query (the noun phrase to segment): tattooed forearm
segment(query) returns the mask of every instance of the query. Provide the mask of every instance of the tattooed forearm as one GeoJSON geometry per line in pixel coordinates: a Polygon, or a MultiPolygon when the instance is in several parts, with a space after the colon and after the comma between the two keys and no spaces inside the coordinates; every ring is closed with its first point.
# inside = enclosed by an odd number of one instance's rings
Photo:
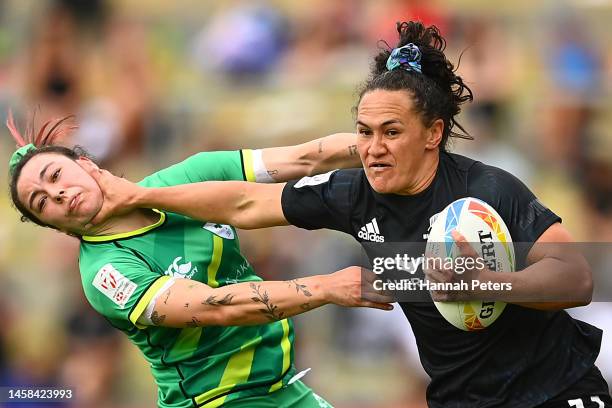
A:
{"type": "Polygon", "coordinates": [[[348,148],[349,156],[353,156],[357,154],[358,154],[357,149],[357,145],[349,145],[348,148]]]}
{"type": "Polygon", "coordinates": [[[266,290],[264,290],[262,294],[261,289],[261,284],[250,283],[250,286],[255,296],[250,299],[255,302],[262,303],[265,307],[265,309],[259,309],[259,311],[265,315],[270,321],[276,321],[280,320],[284,318],[284,312],[279,311],[277,306],[272,303],[266,290]]]}
{"type": "Polygon", "coordinates": [[[167,292],[167,293],[164,300],[164,304],[167,304],[168,299],[171,293],[171,292],[170,288],[167,292]]]}
{"type": "Polygon", "coordinates": [[[307,286],[298,282],[298,279],[294,279],[287,282],[290,288],[291,287],[295,287],[296,291],[296,293],[302,292],[305,296],[309,297],[313,294],[309,291],[307,286]]]}
{"type": "Polygon", "coordinates": [[[194,316],[193,316],[191,321],[185,323],[187,327],[197,327],[199,326],[201,322],[194,316]]]}
{"type": "Polygon", "coordinates": [[[235,296],[229,293],[222,298],[217,300],[217,297],[213,295],[209,296],[206,300],[202,301],[202,304],[207,304],[213,306],[221,306],[230,305],[232,301],[232,300],[235,296]]]}
{"type": "Polygon", "coordinates": [[[164,321],[166,317],[166,315],[159,315],[157,311],[153,311],[151,318],[152,323],[156,326],[160,326],[164,321]]]}

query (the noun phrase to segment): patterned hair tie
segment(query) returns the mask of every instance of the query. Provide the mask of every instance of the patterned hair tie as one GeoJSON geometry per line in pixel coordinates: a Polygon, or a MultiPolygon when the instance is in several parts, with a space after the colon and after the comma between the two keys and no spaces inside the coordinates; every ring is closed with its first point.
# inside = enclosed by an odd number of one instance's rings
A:
{"type": "Polygon", "coordinates": [[[408,71],[414,71],[422,74],[421,67],[421,51],[414,43],[410,43],[401,47],[393,49],[387,61],[386,66],[389,71],[393,70],[400,67],[408,71]]]}

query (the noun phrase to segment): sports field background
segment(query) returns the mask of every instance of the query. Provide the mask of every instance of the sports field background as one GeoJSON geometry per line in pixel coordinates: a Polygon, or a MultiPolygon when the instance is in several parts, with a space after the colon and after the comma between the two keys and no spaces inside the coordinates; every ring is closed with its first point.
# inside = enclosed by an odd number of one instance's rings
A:
{"type": "MultiPolygon", "coordinates": [[[[258,1],[140,0],[5,0],[0,2],[0,113],[12,106],[20,115],[40,104],[44,117],[75,113],[82,127],[66,142],[83,144],[110,169],[133,180],[203,150],[254,148],[298,143],[330,133],[352,130],[356,86],[366,78],[378,38],[394,42],[393,22],[415,18],[438,25],[448,41],[447,55],[455,62],[463,51],[460,72],[475,94],[476,102],[464,110],[460,120],[477,140],[455,142],[454,150],[509,170],[525,182],[556,212],[579,241],[612,241],[612,31],[612,0],[419,1],[361,0],[258,1]]],[[[100,408],[141,408],[154,406],[155,388],[144,360],[130,343],[98,317],[84,301],[76,264],[77,240],[20,222],[5,193],[0,196],[0,385],[71,385],[80,399],[74,406],[100,408]]],[[[425,380],[416,355],[410,329],[401,312],[343,310],[330,306],[295,319],[298,368],[313,368],[304,381],[338,407],[362,408],[423,407],[425,380]]],[[[244,250],[257,272],[266,279],[286,279],[331,271],[355,262],[360,250],[351,238],[329,232],[307,232],[288,227],[240,233],[244,250]]],[[[606,330],[599,365],[612,383],[612,304],[597,303],[576,312],[606,330]]],[[[5,129],[0,139],[0,163],[6,163],[14,148],[5,129]]],[[[0,180],[6,186],[6,170],[2,170],[0,180]]]]}

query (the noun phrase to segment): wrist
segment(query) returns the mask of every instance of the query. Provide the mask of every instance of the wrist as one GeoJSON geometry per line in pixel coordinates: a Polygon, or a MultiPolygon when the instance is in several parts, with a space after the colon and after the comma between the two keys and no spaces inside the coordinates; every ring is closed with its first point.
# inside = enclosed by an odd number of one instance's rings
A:
{"type": "Polygon", "coordinates": [[[129,203],[132,208],[149,208],[151,193],[152,189],[144,187],[138,186],[135,191],[129,203]]]}
{"type": "Polygon", "coordinates": [[[334,274],[329,275],[318,275],[312,277],[313,281],[312,285],[313,287],[313,293],[316,298],[316,300],[322,304],[334,303],[334,289],[333,291],[334,274]]]}

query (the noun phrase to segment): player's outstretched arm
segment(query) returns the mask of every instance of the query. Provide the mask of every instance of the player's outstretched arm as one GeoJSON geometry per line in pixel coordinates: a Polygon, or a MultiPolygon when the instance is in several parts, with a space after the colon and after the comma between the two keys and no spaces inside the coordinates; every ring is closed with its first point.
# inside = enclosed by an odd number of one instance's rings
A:
{"type": "Polygon", "coordinates": [[[97,225],[113,216],[124,214],[137,208],[153,208],[182,214],[198,220],[228,224],[245,229],[252,229],[283,225],[289,225],[282,212],[281,197],[284,183],[272,184],[264,184],[236,181],[211,181],[156,188],[146,188],[114,175],[105,170],[96,169],[89,172],[100,187],[104,196],[103,206],[97,214],[90,222],[90,226],[97,225]]]}
{"type": "MultiPolygon", "coordinates": [[[[382,295],[370,294],[368,300],[362,299],[361,282],[362,276],[360,267],[350,267],[329,275],[321,275],[286,281],[260,281],[246,282],[214,288],[199,282],[186,279],[176,279],[175,283],[156,297],[154,307],[146,323],[167,327],[228,326],[263,324],[293,316],[330,303],[350,307],[368,307],[391,311],[392,307],[388,302],[392,300],[382,295]]],[[[144,322],[142,316],[138,322],[144,322]]]]}
{"type": "Polygon", "coordinates": [[[260,170],[270,177],[267,181],[274,182],[283,182],[304,177],[323,173],[340,168],[354,168],[362,166],[356,147],[356,135],[352,133],[337,133],[301,144],[292,146],[268,148],[262,149],[262,159],[265,169],[260,170]]]}

